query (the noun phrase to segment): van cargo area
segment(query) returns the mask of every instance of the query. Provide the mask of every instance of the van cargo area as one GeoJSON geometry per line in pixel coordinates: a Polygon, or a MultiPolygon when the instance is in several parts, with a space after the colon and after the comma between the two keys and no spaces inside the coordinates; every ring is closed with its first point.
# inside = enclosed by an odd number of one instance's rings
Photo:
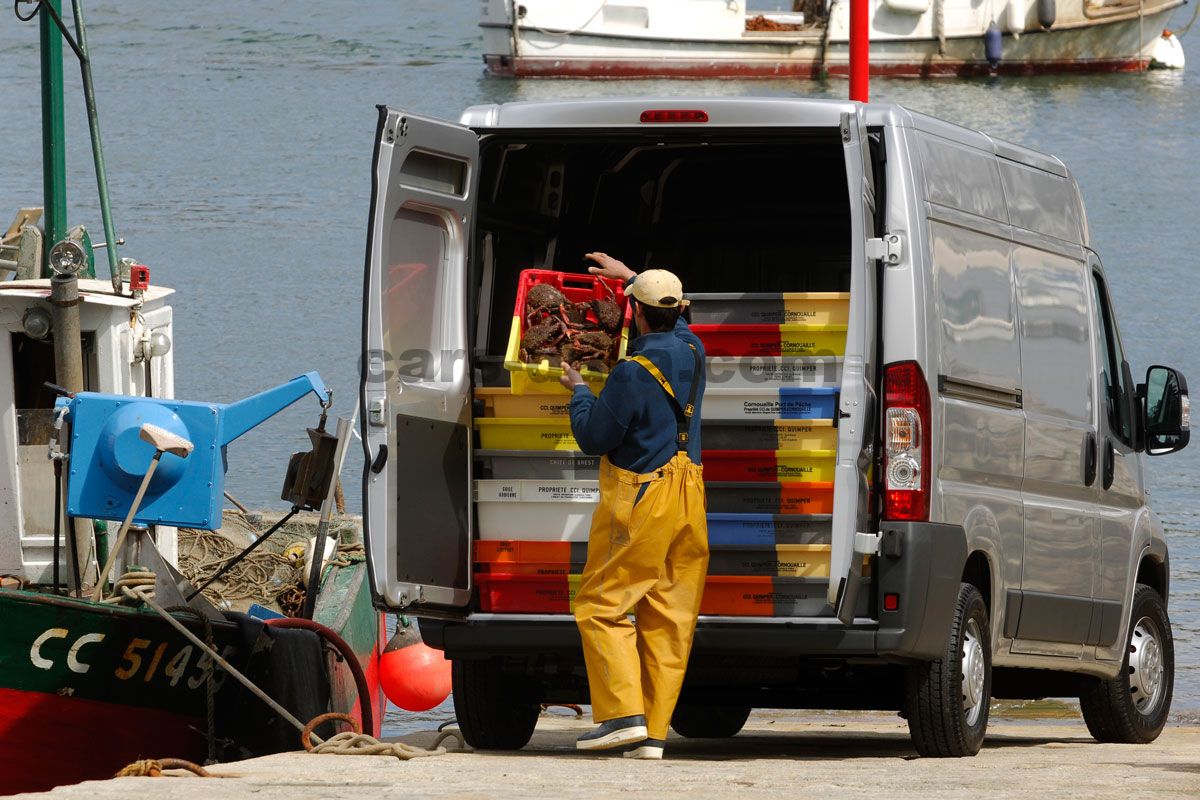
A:
{"type": "MultiPolygon", "coordinates": [[[[711,558],[701,615],[707,622],[741,623],[804,618],[838,625],[826,596],[830,579],[830,522],[837,441],[836,408],[850,294],[851,222],[844,148],[838,128],[728,137],[719,134],[557,132],[552,136],[522,132],[487,134],[481,141],[472,280],[467,285],[473,345],[475,557],[471,617],[566,621],[565,646],[505,655],[511,680],[530,677],[547,700],[586,702],[586,681],[569,614],[579,581],[596,493],[596,458],[577,451],[567,416],[568,398],[549,377],[539,387],[513,386],[503,358],[511,337],[521,273],[531,269],[586,273],[585,253],[603,250],[638,270],[659,266],[679,275],[693,304],[687,315],[709,351],[708,388],[702,408],[711,558]]],[[[803,669],[785,654],[749,665],[732,655],[713,655],[699,642],[688,677],[688,696],[703,702],[703,685],[744,686],[741,701],[762,706],[773,690],[775,705],[899,708],[899,694],[880,697],[843,673],[845,696],[837,701],[835,686],[824,682],[820,699],[803,699],[803,669]]],[[[424,621],[427,638],[456,656],[472,657],[472,648],[457,651],[436,620],[424,621]]],[[[858,592],[854,616],[869,627],[875,593],[858,592]]],[[[864,559],[862,582],[869,587],[871,559],[864,559]]]]}
{"type": "Polygon", "coordinates": [[[481,351],[494,359],[504,354],[520,271],[531,268],[584,272],[584,254],[599,250],[619,258],[636,270],[657,267],[678,273],[689,295],[707,293],[843,292],[849,290],[850,221],[843,147],[837,129],[828,132],[729,138],[705,130],[704,136],[658,132],[655,136],[612,133],[542,136],[491,134],[482,141],[476,243],[479,295],[474,299],[481,351]]]}

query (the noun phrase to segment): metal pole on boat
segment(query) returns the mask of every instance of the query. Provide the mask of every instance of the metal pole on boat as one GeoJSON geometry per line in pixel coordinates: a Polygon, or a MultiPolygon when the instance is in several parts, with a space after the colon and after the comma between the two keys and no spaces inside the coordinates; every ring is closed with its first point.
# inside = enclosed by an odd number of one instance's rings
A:
{"type": "Polygon", "coordinates": [[[105,250],[114,287],[119,286],[118,247],[119,241],[116,235],[112,217],[104,159],[88,49],[81,5],[81,0],[71,0],[77,41],[80,54],[80,64],[96,175],[99,193],[99,200],[106,245],[105,250]]]}
{"type": "Polygon", "coordinates": [[[323,568],[325,543],[330,520],[335,502],[336,490],[348,443],[351,421],[339,416],[336,429],[337,444],[333,458],[334,471],[327,494],[322,506],[312,552],[312,562],[306,588],[304,603],[300,616],[307,619],[313,619],[323,568]]]}
{"type": "Polygon", "coordinates": [[[850,85],[849,98],[854,101],[868,102],[869,88],[870,9],[868,0],[850,0],[850,29],[849,46],[850,68],[850,85]]]}
{"type": "MultiPolygon", "coordinates": [[[[63,49],[62,40],[53,20],[48,14],[41,14],[39,21],[41,83],[44,224],[46,241],[52,244],[67,236],[66,184],[65,179],[65,133],[63,87],[63,49]]],[[[50,277],[47,246],[41,270],[43,276],[50,277]]],[[[57,12],[62,0],[41,0],[57,12]]]]}
{"type": "Polygon", "coordinates": [[[102,599],[106,580],[122,550],[127,535],[163,455],[167,453],[183,458],[188,457],[194,448],[194,444],[172,432],[150,423],[143,423],[139,431],[139,438],[155,448],[154,454],[133,499],[130,507],[120,529],[115,543],[98,577],[92,600],[99,602],[102,599]]]}

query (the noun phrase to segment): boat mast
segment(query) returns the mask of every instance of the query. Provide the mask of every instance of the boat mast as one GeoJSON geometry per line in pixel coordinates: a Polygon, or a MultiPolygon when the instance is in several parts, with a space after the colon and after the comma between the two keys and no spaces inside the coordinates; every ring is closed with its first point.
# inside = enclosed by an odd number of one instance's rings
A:
{"type": "Polygon", "coordinates": [[[91,67],[82,12],[81,0],[71,0],[78,47],[77,52],[80,64],[98,189],[103,228],[105,235],[105,248],[114,290],[119,291],[120,283],[118,261],[118,248],[119,242],[116,236],[112,217],[99,123],[92,78],[91,67]]]}
{"type": "MultiPolygon", "coordinates": [[[[43,166],[43,194],[45,235],[47,243],[41,269],[43,278],[51,276],[48,258],[51,245],[65,238],[67,234],[65,132],[63,94],[63,55],[62,40],[51,15],[42,13],[39,20],[40,45],[43,166]]],[[[48,6],[52,7],[56,13],[60,10],[61,0],[41,0],[48,6]]]]}

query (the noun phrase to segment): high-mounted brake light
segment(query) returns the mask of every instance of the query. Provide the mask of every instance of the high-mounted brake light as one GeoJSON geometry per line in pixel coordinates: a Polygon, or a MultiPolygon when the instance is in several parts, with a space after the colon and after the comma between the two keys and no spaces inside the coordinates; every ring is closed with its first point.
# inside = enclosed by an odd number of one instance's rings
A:
{"type": "Polygon", "coordinates": [[[709,121],[708,112],[701,110],[689,110],[661,109],[643,111],[640,116],[640,122],[645,123],[705,123],[709,121]]]}
{"type": "Polygon", "coordinates": [[[884,383],[884,518],[890,520],[927,520],[929,512],[931,448],[927,438],[931,427],[929,390],[922,372],[915,360],[890,364],[886,367],[884,383]]]}

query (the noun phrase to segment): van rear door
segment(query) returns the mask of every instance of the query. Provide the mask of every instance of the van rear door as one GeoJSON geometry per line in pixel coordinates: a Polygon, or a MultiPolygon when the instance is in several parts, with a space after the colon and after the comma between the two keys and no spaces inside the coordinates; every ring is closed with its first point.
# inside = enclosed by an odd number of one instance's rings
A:
{"type": "Polygon", "coordinates": [[[365,462],[363,482],[365,531],[373,593],[378,604],[386,608],[452,616],[464,613],[471,596],[471,418],[466,305],[467,265],[479,146],[475,133],[464,127],[381,106],[375,148],[373,186],[366,266],[360,394],[365,462]]]}
{"type": "Polygon", "coordinates": [[[839,399],[837,460],[835,475],[829,591],[827,597],[840,621],[847,625],[853,621],[862,579],[862,554],[856,548],[857,533],[868,531],[869,513],[868,500],[871,454],[877,410],[875,383],[876,371],[876,300],[875,261],[867,256],[867,242],[874,234],[875,190],[866,125],[862,107],[858,106],[853,113],[843,113],[841,124],[851,210],[851,257],[850,302],[846,345],[839,399]]]}

